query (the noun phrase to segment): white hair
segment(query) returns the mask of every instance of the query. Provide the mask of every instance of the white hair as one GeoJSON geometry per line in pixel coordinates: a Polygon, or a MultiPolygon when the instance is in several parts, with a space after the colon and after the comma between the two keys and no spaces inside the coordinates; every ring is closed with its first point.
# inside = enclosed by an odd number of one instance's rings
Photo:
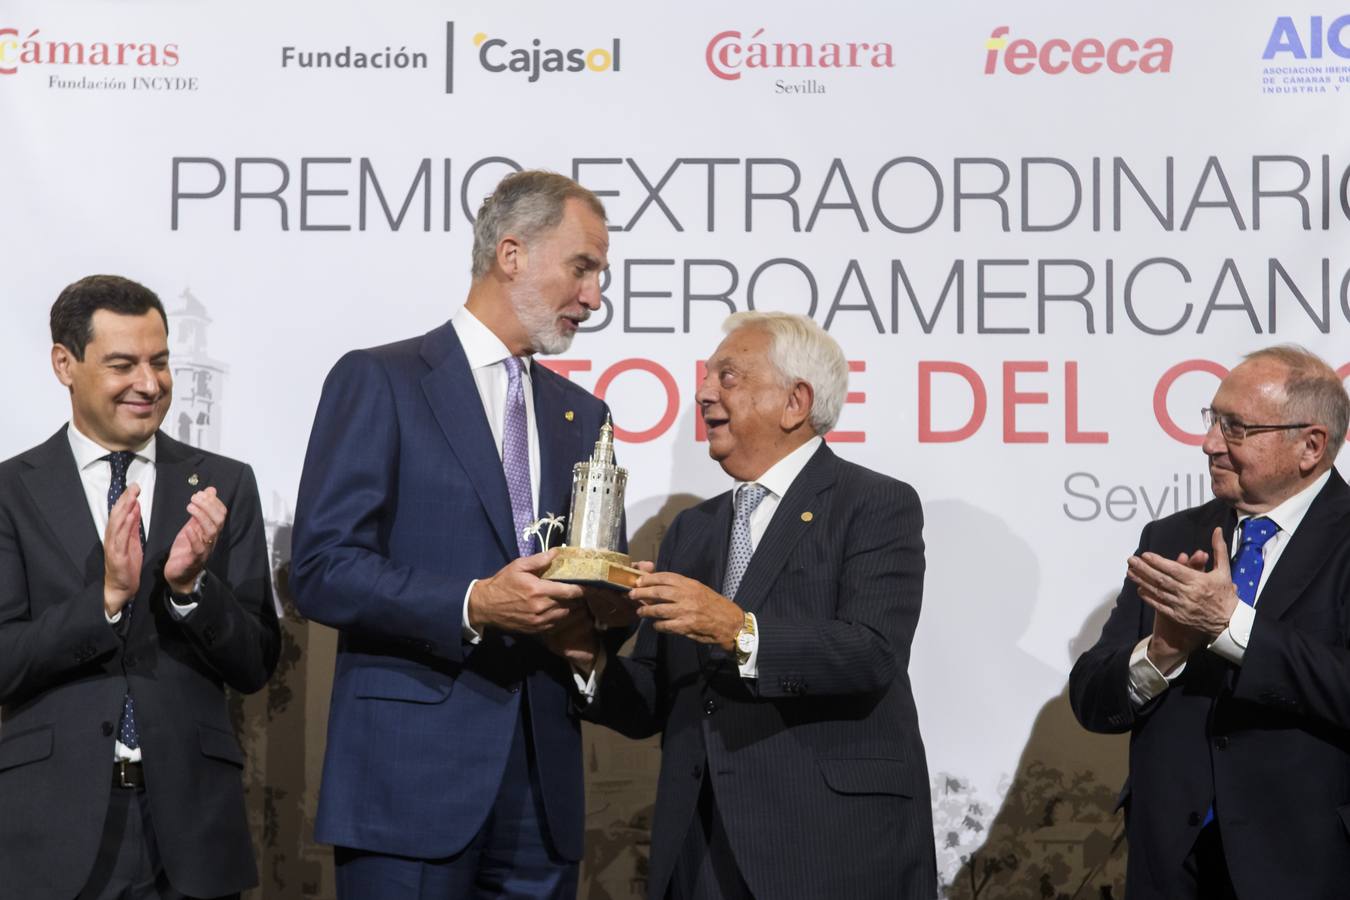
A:
{"type": "Polygon", "coordinates": [[[816,434],[823,436],[835,426],[846,398],[848,385],[848,363],[837,341],[807,316],[780,312],[743,311],[730,315],[723,324],[723,331],[728,334],[742,328],[761,328],[770,336],[769,357],[785,387],[790,387],[798,381],[810,384],[814,397],[810,414],[810,423],[816,434]]]}

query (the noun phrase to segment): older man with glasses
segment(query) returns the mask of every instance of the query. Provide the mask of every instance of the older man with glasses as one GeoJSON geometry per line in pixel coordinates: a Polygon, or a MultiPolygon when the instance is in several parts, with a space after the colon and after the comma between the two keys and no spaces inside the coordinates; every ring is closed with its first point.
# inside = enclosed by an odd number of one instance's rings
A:
{"type": "Polygon", "coordinates": [[[1252,353],[1224,379],[1202,419],[1215,500],[1146,525],[1114,609],[1096,645],[1077,661],[1071,677],[1071,701],[1081,723],[1093,732],[1131,732],[1130,777],[1121,795],[1130,846],[1126,894],[1135,898],[1342,898],[1350,881],[1350,490],[1333,467],[1350,419],[1350,403],[1340,377],[1322,360],[1299,347],[1279,346],[1252,353]]]}

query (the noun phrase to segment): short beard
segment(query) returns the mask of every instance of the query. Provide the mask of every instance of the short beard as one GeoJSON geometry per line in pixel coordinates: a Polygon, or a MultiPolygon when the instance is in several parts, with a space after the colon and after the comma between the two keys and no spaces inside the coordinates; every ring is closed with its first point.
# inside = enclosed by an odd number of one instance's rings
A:
{"type": "Polygon", "coordinates": [[[534,352],[551,355],[567,352],[576,333],[565,333],[559,328],[557,316],[548,310],[533,291],[522,290],[510,293],[510,301],[518,319],[529,337],[531,347],[534,352]]]}

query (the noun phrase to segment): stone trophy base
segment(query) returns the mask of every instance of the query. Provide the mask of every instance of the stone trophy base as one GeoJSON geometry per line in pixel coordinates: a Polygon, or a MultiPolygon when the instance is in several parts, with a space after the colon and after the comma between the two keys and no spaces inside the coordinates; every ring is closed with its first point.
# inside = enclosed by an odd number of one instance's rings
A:
{"type": "Polygon", "coordinates": [[[616,591],[625,592],[635,587],[642,572],[631,565],[631,558],[626,554],[601,549],[561,546],[556,558],[542,577],[547,579],[570,583],[609,588],[616,591]]]}

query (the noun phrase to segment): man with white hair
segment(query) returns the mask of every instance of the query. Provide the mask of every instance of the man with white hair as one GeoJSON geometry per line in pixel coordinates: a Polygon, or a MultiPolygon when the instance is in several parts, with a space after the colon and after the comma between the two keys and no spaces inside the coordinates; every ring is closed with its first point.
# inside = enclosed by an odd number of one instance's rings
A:
{"type": "Polygon", "coordinates": [[[921,502],[908,485],[838,458],[822,441],[838,417],[847,392],[847,362],[837,343],[806,316],[747,312],[730,316],[697,395],[712,456],[736,482],[734,488],[679,515],[665,535],[657,562],[631,591],[643,620],[632,658],[605,657],[594,637],[579,636],[568,655],[583,672],[593,659],[599,674],[587,715],[635,739],[665,732],[652,842],[648,895],[653,898],[930,898],[937,893],[926,759],[906,667],[921,604],[924,563],[921,502]]]}
{"type": "Polygon", "coordinates": [[[1222,381],[1203,419],[1214,500],[1145,525],[1112,614],[1095,646],[1078,658],[1070,678],[1070,699],[1079,721],[1092,732],[1130,733],[1129,779],[1121,795],[1130,849],[1126,885],[1130,900],[1179,900],[1217,898],[1342,898],[1350,881],[1350,531],[1350,490],[1333,465],[1350,423],[1350,402],[1340,376],[1320,358],[1299,347],[1277,346],[1252,353],[1222,381]]]}

